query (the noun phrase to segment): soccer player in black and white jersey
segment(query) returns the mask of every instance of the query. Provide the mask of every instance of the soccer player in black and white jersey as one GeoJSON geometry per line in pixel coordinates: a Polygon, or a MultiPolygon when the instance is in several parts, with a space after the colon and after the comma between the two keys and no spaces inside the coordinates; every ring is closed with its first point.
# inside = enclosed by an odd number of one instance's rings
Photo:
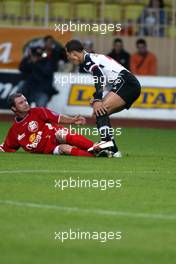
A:
{"type": "Polygon", "coordinates": [[[113,137],[110,122],[109,115],[119,112],[125,109],[129,109],[139,96],[141,91],[141,87],[139,82],[134,75],[125,68],[120,64],[111,58],[106,56],[102,54],[88,53],[85,51],[81,42],[77,40],[72,40],[66,43],[66,50],[68,59],[76,65],[82,64],[85,70],[93,75],[95,88],[94,98],[91,103],[93,108],[94,113],[96,117],[96,122],[101,138],[101,142],[97,143],[87,151],[98,151],[104,149],[108,149],[113,157],[121,157],[121,153],[118,149],[113,137]],[[103,91],[108,89],[108,93],[103,97],[103,91]]]}

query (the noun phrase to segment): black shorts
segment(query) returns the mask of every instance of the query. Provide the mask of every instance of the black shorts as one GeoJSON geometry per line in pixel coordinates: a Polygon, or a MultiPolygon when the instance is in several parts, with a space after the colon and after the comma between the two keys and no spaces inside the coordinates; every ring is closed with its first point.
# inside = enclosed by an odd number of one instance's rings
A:
{"type": "Polygon", "coordinates": [[[133,74],[125,70],[122,70],[119,74],[117,79],[113,82],[113,85],[111,91],[115,93],[121,97],[126,103],[125,108],[128,109],[131,107],[131,106],[137,99],[140,95],[141,91],[141,86],[139,82],[133,74]]]}

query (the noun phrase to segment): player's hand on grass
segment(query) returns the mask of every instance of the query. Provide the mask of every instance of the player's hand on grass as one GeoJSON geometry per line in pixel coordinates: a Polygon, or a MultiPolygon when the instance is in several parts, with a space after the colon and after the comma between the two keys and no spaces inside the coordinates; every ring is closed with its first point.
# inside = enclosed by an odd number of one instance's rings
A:
{"type": "Polygon", "coordinates": [[[104,105],[102,101],[95,101],[93,104],[93,109],[96,116],[98,116],[103,115],[107,113],[107,109],[104,105]]]}
{"type": "Polygon", "coordinates": [[[0,152],[4,152],[3,145],[4,144],[0,144],[0,152]]]}
{"type": "Polygon", "coordinates": [[[79,115],[77,115],[73,118],[74,120],[74,124],[81,125],[85,125],[86,124],[86,120],[83,116],[79,115]]]}

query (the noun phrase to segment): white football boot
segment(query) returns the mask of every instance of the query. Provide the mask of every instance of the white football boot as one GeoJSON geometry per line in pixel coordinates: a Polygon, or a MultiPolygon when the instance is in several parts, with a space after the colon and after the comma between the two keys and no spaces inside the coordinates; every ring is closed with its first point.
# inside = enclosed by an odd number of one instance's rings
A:
{"type": "Polygon", "coordinates": [[[112,155],[112,157],[117,158],[121,158],[122,156],[121,152],[119,151],[115,153],[112,155]]]}
{"type": "Polygon", "coordinates": [[[101,150],[107,149],[114,146],[113,142],[111,141],[103,141],[95,143],[92,147],[87,150],[88,152],[92,152],[93,151],[97,152],[101,150]]]}

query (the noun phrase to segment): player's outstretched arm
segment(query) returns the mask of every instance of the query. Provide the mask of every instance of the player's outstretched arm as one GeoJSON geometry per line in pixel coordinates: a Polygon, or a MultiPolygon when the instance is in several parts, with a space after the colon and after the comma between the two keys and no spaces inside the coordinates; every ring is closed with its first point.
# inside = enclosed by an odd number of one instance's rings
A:
{"type": "Polygon", "coordinates": [[[3,145],[2,143],[0,146],[0,152],[4,152],[3,145]]]}
{"type": "Polygon", "coordinates": [[[8,147],[8,146],[5,145],[7,144],[1,144],[0,147],[0,153],[3,152],[16,152],[18,149],[8,147]]]}
{"type": "Polygon", "coordinates": [[[82,116],[81,115],[77,115],[73,117],[62,114],[58,114],[46,108],[38,108],[38,113],[44,122],[58,124],[56,123],[63,124],[71,124],[84,125],[86,123],[86,119],[82,116]]]}
{"type": "Polygon", "coordinates": [[[86,120],[83,116],[79,115],[77,115],[73,117],[72,117],[65,115],[61,114],[60,117],[59,123],[66,124],[71,124],[84,125],[86,124],[86,120]]]}

